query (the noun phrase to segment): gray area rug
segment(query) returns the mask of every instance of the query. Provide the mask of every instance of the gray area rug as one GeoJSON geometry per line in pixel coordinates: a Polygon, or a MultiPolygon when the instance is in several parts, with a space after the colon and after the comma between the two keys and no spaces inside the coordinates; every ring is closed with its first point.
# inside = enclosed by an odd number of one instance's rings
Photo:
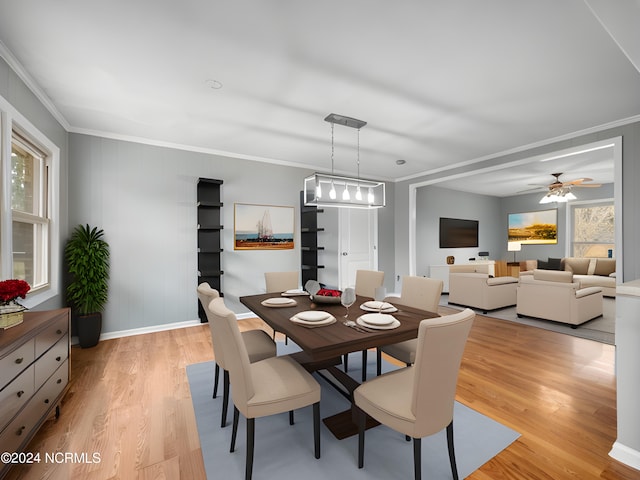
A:
{"type": "MultiPolygon", "coordinates": [[[[603,297],[603,316],[589,321],[581,325],[574,329],[570,326],[562,323],[526,317],[518,318],[516,312],[516,306],[490,311],[484,316],[519,323],[574,336],[612,345],[615,345],[615,298],[603,297]]],[[[448,294],[442,294],[440,305],[460,309],[465,308],[457,305],[448,304],[448,294]]],[[[482,314],[482,310],[474,309],[478,314],[482,314]]]]}
{"type": "MultiPolygon", "coordinates": [[[[404,436],[381,425],[366,432],[365,465],[361,471],[357,467],[357,436],[338,441],[321,421],[321,459],[315,460],[313,453],[312,415],[311,406],[295,412],[295,425],[289,426],[288,413],[256,419],[254,479],[304,480],[346,479],[413,479],[413,456],[412,443],[405,441],[404,436]]],[[[220,428],[221,398],[212,399],[214,362],[206,362],[187,366],[187,371],[206,472],[208,480],[239,479],[244,477],[245,453],[245,420],[241,415],[235,453],[229,453],[232,412],[226,428],[220,428]]],[[[457,402],[454,411],[454,429],[456,453],[460,478],[466,477],[517,439],[520,435],[511,429],[457,402]]],[[[423,477],[435,480],[451,478],[445,435],[444,431],[422,440],[423,477]]],[[[325,417],[348,408],[348,402],[321,378],[316,376],[322,387],[321,416],[325,417]]],[[[355,378],[360,378],[361,353],[354,353],[349,356],[350,374],[355,378]]],[[[278,342],[278,355],[300,350],[295,344],[285,345],[278,342]]],[[[375,355],[370,353],[367,370],[370,379],[375,375],[375,355]]],[[[383,371],[388,371],[397,368],[384,361],[383,371]]]]}

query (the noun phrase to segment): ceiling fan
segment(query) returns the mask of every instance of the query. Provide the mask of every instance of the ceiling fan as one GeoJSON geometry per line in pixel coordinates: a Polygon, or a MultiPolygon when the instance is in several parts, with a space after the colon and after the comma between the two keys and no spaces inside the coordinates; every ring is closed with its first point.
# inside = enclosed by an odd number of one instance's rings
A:
{"type": "Polygon", "coordinates": [[[548,188],[548,193],[538,202],[542,204],[553,202],[565,202],[576,199],[575,195],[570,191],[575,187],[600,187],[602,184],[583,183],[592,181],[592,178],[581,178],[564,182],[560,180],[561,173],[552,173],[551,175],[555,177],[555,181],[546,186],[542,185],[538,187],[548,188]]]}
{"type": "Polygon", "coordinates": [[[523,191],[522,193],[527,192],[535,191],[543,189],[547,189],[551,192],[558,192],[562,190],[569,192],[574,187],[590,187],[592,188],[601,186],[601,184],[589,183],[583,183],[586,182],[591,182],[592,178],[580,178],[568,181],[561,181],[559,177],[564,173],[554,173],[550,174],[556,179],[548,185],[533,184],[529,184],[535,188],[523,191]]]}

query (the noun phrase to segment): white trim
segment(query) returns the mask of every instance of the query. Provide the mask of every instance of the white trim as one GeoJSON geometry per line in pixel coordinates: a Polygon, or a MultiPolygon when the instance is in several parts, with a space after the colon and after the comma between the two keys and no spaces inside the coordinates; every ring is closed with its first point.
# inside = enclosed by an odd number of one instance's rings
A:
{"type": "Polygon", "coordinates": [[[198,319],[194,320],[190,320],[182,322],[177,322],[138,328],[111,332],[101,334],[100,341],[113,339],[158,332],[193,327],[203,325],[203,323],[198,319]]]}
{"type": "Polygon", "coordinates": [[[613,446],[609,454],[612,458],[629,466],[638,470],[640,470],[640,452],[624,445],[616,441],[613,446]]]}

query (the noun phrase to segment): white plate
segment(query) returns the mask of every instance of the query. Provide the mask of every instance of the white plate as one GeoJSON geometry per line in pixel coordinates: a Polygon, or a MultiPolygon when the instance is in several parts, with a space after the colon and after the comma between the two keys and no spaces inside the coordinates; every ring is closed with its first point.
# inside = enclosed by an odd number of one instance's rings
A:
{"type": "Polygon", "coordinates": [[[372,301],[368,301],[359,306],[362,310],[374,312],[380,312],[389,313],[399,311],[396,307],[391,304],[387,302],[372,301]]]}
{"type": "Polygon", "coordinates": [[[386,325],[379,325],[371,324],[365,321],[363,321],[363,317],[365,317],[368,315],[364,315],[356,320],[357,324],[367,328],[373,329],[384,330],[393,329],[397,328],[402,324],[398,320],[392,317],[393,319],[391,323],[386,325]]]}
{"type": "Polygon", "coordinates": [[[388,325],[392,323],[395,319],[393,316],[385,314],[377,313],[373,313],[367,314],[361,316],[362,321],[369,325],[382,326],[388,325]]]}
{"type": "Polygon", "coordinates": [[[269,298],[260,303],[264,306],[279,307],[283,307],[297,305],[297,303],[294,299],[285,297],[275,297],[269,298]]]}
{"type": "Polygon", "coordinates": [[[301,319],[296,316],[289,318],[292,322],[303,326],[310,327],[317,327],[324,326],[332,324],[336,322],[336,318],[330,315],[330,316],[323,320],[319,321],[306,321],[301,319]]]}
{"type": "Polygon", "coordinates": [[[332,316],[328,312],[317,310],[313,310],[311,311],[305,311],[297,313],[295,317],[301,320],[308,322],[318,322],[324,320],[332,316]]]}
{"type": "Polygon", "coordinates": [[[308,294],[305,290],[301,289],[291,289],[293,290],[288,290],[282,293],[281,295],[286,297],[287,296],[295,296],[308,295],[308,294]]]}

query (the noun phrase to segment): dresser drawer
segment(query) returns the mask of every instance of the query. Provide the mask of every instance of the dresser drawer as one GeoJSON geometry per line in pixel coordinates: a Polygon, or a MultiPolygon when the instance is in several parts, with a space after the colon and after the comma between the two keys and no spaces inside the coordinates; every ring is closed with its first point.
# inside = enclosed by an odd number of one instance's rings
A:
{"type": "Polygon", "coordinates": [[[68,383],[69,377],[69,371],[68,360],[65,360],[37,393],[32,400],[40,409],[38,415],[42,415],[47,409],[53,405],[55,400],[65,388],[68,383]]]}
{"type": "Polygon", "coordinates": [[[0,452],[15,452],[24,443],[34,427],[37,425],[41,417],[38,415],[39,407],[32,398],[30,402],[20,412],[8,425],[2,432],[0,436],[0,452]]]}
{"type": "Polygon", "coordinates": [[[31,339],[1,359],[0,360],[0,390],[4,387],[12,380],[23,370],[35,360],[34,351],[35,340],[31,339]]]}
{"type": "Polygon", "coordinates": [[[28,369],[23,372],[2,390],[0,392],[0,431],[2,431],[6,425],[20,409],[23,405],[34,393],[34,367],[32,364],[28,369]]]}
{"type": "Polygon", "coordinates": [[[37,335],[36,340],[36,347],[35,354],[37,358],[60,340],[64,335],[68,333],[68,320],[67,315],[64,315],[50,324],[47,328],[37,335]]]}
{"type": "Polygon", "coordinates": [[[50,376],[68,357],[68,334],[65,334],[62,338],[41,357],[35,362],[35,384],[38,389],[50,376]]]}

